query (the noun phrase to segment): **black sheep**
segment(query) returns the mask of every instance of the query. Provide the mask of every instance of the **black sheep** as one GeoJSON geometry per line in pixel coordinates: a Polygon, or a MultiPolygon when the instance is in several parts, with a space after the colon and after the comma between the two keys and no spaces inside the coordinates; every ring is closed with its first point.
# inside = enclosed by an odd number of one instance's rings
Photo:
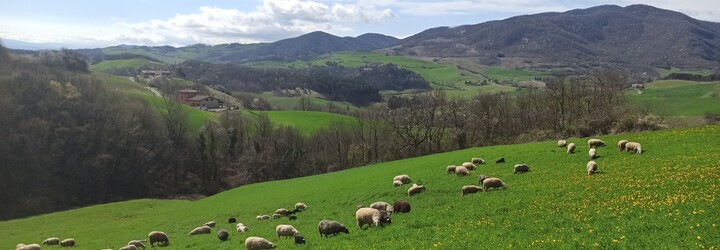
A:
{"type": "Polygon", "coordinates": [[[297,220],[297,217],[294,215],[288,217],[290,221],[291,220],[297,220]]]}
{"type": "Polygon", "coordinates": [[[218,238],[222,241],[224,241],[228,239],[229,238],[229,234],[227,230],[222,229],[218,231],[218,238]]]}
{"type": "Polygon", "coordinates": [[[497,160],[496,159],[496,163],[504,163],[505,162],[505,158],[501,158],[497,160]]]}
{"type": "Polygon", "coordinates": [[[235,223],[237,222],[237,221],[235,217],[231,217],[228,219],[228,223],[232,223],[230,224],[235,223]]]}
{"type": "Polygon", "coordinates": [[[407,201],[403,200],[398,200],[394,202],[393,207],[393,213],[409,213],[411,210],[410,204],[407,201]]]}
{"type": "Polygon", "coordinates": [[[294,238],[295,244],[306,244],[306,241],[304,237],[297,235],[295,235],[294,238]]]}

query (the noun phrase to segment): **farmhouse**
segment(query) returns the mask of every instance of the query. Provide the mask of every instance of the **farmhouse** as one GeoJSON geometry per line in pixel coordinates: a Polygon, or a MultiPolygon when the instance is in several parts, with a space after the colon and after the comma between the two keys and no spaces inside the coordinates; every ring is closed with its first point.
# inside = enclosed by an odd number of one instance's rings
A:
{"type": "Polygon", "coordinates": [[[142,70],[141,73],[144,78],[166,77],[169,77],[170,75],[170,71],[166,70],[142,70]]]}
{"type": "Polygon", "coordinates": [[[181,89],[174,92],[177,99],[184,102],[189,99],[199,94],[200,94],[200,92],[196,90],[192,89],[181,89]]]}
{"type": "Polygon", "coordinates": [[[195,107],[206,109],[218,108],[221,106],[219,100],[215,98],[205,95],[196,95],[186,100],[185,99],[185,103],[190,106],[195,107]]]}

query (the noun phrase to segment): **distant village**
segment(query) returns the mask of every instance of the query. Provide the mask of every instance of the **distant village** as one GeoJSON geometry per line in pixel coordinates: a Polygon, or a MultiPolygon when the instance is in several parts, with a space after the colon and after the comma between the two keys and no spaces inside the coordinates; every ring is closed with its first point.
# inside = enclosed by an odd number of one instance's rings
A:
{"type": "MultiPolygon", "coordinates": [[[[223,102],[215,97],[210,96],[205,93],[201,91],[189,88],[185,88],[174,91],[174,96],[176,100],[186,105],[203,110],[218,109],[224,108],[223,102]]],[[[141,70],[138,76],[147,79],[153,79],[161,77],[170,77],[170,70],[163,70],[157,69],[155,70],[141,70]]]]}

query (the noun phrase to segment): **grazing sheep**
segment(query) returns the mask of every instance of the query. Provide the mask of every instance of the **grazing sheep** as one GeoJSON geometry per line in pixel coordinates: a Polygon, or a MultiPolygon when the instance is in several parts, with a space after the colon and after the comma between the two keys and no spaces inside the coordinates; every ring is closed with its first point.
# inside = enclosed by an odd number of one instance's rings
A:
{"type": "Polygon", "coordinates": [[[559,140],[557,145],[559,146],[557,147],[566,147],[567,145],[567,141],[565,140],[559,140]]]}
{"type": "Polygon", "coordinates": [[[394,180],[392,185],[394,186],[392,187],[398,187],[403,185],[403,184],[402,182],[398,180],[394,180]]]}
{"type": "Polygon", "coordinates": [[[304,203],[299,202],[295,204],[295,210],[300,211],[305,210],[309,207],[304,203]]]}
{"type": "Polygon", "coordinates": [[[236,229],[238,233],[244,233],[250,230],[249,229],[249,228],[242,223],[238,223],[236,226],[236,229]]]}
{"type": "Polygon", "coordinates": [[[299,232],[299,231],[291,225],[278,225],[276,228],[276,234],[279,239],[281,236],[290,237],[294,236],[300,233],[299,232]]]}
{"type": "Polygon", "coordinates": [[[469,175],[469,173],[468,169],[462,166],[457,166],[455,170],[456,175],[460,177],[469,175]]]}
{"type": "Polygon", "coordinates": [[[139,248],[134,245],[127,245],[125,246],[124,246],[118,249],[119,250],[136,250],[139,248]]]}
{"type": "Polygon", "coordinates": [[[525,164],[516,164],[514,167],[514,174],[523,173],[525,173],[530,171],[529,166],[525,164]]]}
{"type": "Polygon", "coordinates": [[[39,244],[32,244],[26,245],[21,243],[21,244],[16,245],[16,250],[40,250],[41,248],[39,244]]]}
{"type": "Polygon", "coordinates": [[[276,248],[276,245],[269,241],[263,238],[259,237],[248,237],[245,241],[245,246],[247,250],[255,250],[272,249],[276,248]]]}
{"type": "Polygon", "coordinates": [[[588,145],[590,148],[594,147],[598,147],[605,146],[605,144],[602,140],[598,139],[589,139],[588,141],[588,145]]]}
{"type": "Polygon", "coordinates": [[[425,187],[421,185],[412,184],[414,185],[407,190],[408,196],[412,196],[413,195],[418,194],[424,190],[425,190],[425,187]]]}
{"type": "Polygon", "coordinates": [[[497,160],[496,161],[497,164],[501,163],[505,163],[505,158],[501,158],[497,160]]]}
{"type": "Polygon", "coordinates": [[[356,211],[356,221],[358,226],[362,229],[364,225],[380,227],[384,226],[384,224],[388,224],[392,222],[389,216],[389,213],[385,211],[381,211],[373,208],[362,208],[356,211]]]}
{"type": "Polygon", "coordinates": [[[154,246],[155,243],[158,243],[160,245],[165,246],[169,245],[169,240],[168,236],[164,232],[158,231],[153,231],[148,234],[148,242],[149,240],[151,246],[154,246]]]}
{"type": "Polygon", "coordinates": [[[594,174],[597,170],[598,166],[596,162],[592,160],[587,163],[587,171],[588,175],[590,175],[594,174]]]}
{"type": "Polygon", "coordinates": [[[398,180],[402,182],[403,184],[407,184],[413,181],[411,179],[408,175],[403,174],[405,175],[399,175],[394,177],[393,181],[398,180]]]}
{"type": "Polygon", "coordinates": [[[478,182],[481,186],[482,185],[483,181],[488,178],[489,178],[489,176],[481,175],[479,176],[478,177],[478,182]]]}
{"type": "Polygon", "coordinates": [[[275,214],[279,214],[285,216],[283,215],[287,215],[289,211],[288,210],[284,208],[279,208],[281,209],[277,209],[275,212],[275,214]]]}
{"type": "Polygon", "coordinates": [[[306,244],[306,241],[304,237],[303,236],[295,235],[294,237],[294,241],[296,245],[299,244],[306,244]]]}
{"type": "Polygon", "coordinates": [[[595,159],[597,157],[596,148],[590,148],[589,151],[589,156],[591,160],[595,159]]]}
{"type": "Polygon", "coordinates": [[[57,237],[52,237],[47,239],[42,242],[43,245],[58,245],[60,243],[60,239],[57,237]]]}
{"type": "Polygon", "coordinates": [[[340,232],[344,233],[349,234],[349,230],[342,224],[336,221],[325,220],[321,220],[318,225],[318,230],[320,234],[321,238],[323,235],[326,237],[331,234],[336,237],[340,232]]]}
{"type": "Polygon", "coordinates": [[[471,161],[471,163],[476,164],[484,164],[486,163],[484,159],[480,158],[472,158],[471,161]]]}
{"type": "Polygon", "coordinates": [[[629,141],[627,140],[620,140],[617,145],[618,151],[623,151],[625,149],[626,145],[629,141]]]}
{"type": "Polygon", "coordinates": [[[255,218],[257,218],[257,220],[267,220],[271,218],[269,215],[259,215],[255,218]]]}
{"type": "Polygon", "coordinates": [[[501,187],[505,189],[506,188],[507,188],[505,184],[498,178],[488,178],[483,181],[483,191],[488,191],[489,188],[493,188],[496,189],[501,187]]]}
{"type": "Polygon", "coordinates": [[[571,154],[574,153],[574,152],[576,148],[576,144],[574,143],[569,143],[567,147],[567,154],[571,154]]]}
{"type": "Polygon", "coordinates": [[[293,210],[288,212],[286,215],[290,215],[304,211],[299,209],[297,209],[297,208],[293,210]]]}
{"type": "Polygon", "coordinates": [[[211,232],[211,228],[208,226],[201,226],[193,229],[188,235],[208,234],[212,233],[211,232]]]}
{"type": "Polygon", "coordinates": [[[628,142],[625,146],[625,151],[633,151],[638,154],[641,154],[642,152],[641,144],[636,142],[628,142]]]}
{"type": "Polygon", "coordinates": [[[141,248],[145,249],[146,248],[144,244],[143,245],[143,241],[139,240],[132,240],[130,241],[129,241],[127,245],[132,245],[136,247],[137,248],[141,248]]]}
{"type": "Polygon", "coordinates": [[[291,220],[297,220],[297,216],[293,215],[291,216],[289,216],[288,219],[291,220]]]}
{"type": "Polygon", "coordinates": [[[215,221],[211,221],[207,222],[203,224],[204,226],[213,227],[217,224],[216,223],[215,221]]]}
{"type": "Polygon", "coordinates": [[[411,207],[409,203],[407,201],[403,200],[396,200],[393,205],[394,214],[395,213],[408,213],[411,211],[411,207]]]}
{"type": "Polygon", "coordinates": [[[448,167],[447,165],[446,172],[446,173],[450,174],[451,173],[455,173],[456,169],[457,166],[455,165],[449,165],[448,167]]]}
{"type": "Polygon", "coordinates": [[[469,170],[475,170],[476,168],[476,166],[471,162],[464,162],[462,165],[462,167],[464,167],[469,170]]]}
{"type": "Polygon", "coordinates": [[[71,238],[67,239],[65,239],[60,242],[60,245],[63,247],[70,247],[75,246],[75,240],[71,238]]]}
{"type": "Polygon", "coordinates": [[[219,240],[224,241],[228,239],[229,237],[229,232],[223,229],[221,229],[220,231],[219,229],[217,236],[219,240]]]}
{"type": "Polygon", "coordinates": [[[478,191],[482,190],[482,187],[473,185],[466,185],[464,186],[463,186],[461,190],[462,190],[462,196],[473,193],[477,193],[478,191]]]}
{"type": "Polygon", "coordinates": [[[284,215],[276,213],[272,215],[273,220],[274,219],[277,219],[283,217],[284,215]]]}
{"type": "Polygon", "coordinates": [[[238,220],[234,217],[232,217],[228,219],[228,223],[231,224],[238,222],[236,221],[238,220]]]}
{"type": "Polygon", "coordinates": [[[384,211],[393,212],[393,208],[389,203],[380,201],[371,204],[370,207],[373,208],[384,211]]]}

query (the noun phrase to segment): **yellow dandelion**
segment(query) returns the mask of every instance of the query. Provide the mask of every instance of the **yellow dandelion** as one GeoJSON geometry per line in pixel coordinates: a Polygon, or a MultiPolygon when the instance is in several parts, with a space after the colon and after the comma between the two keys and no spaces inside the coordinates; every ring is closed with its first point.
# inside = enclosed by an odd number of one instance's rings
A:
{"type": "Polygon", "coordinates": [[[612,239],[613,243],[619,243],[619,240],[613,239],[613,241],[612,239]]]}
{"type": "Polygon", "coordinates": [[[701,240],[701,236],[698,236],[697,239],[700,240],[701,240]]]}

